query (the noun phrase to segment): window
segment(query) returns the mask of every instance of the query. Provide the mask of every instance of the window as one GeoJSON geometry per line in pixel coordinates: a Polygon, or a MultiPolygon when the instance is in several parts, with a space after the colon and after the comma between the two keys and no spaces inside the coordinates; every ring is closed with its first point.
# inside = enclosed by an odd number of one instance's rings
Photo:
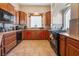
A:
{"type": "Polygon", "coordinates": [[[67,29],[65,30],[69,29],[69,25],[71,17],[71,9],[69,8],[67,8],[64,14],[64,29],[67,29]]]}
{"type": "Polygon", "coordinates": [[[31,16],[31,28],[38,28],[42,27],[42,16],[31,16]]]}

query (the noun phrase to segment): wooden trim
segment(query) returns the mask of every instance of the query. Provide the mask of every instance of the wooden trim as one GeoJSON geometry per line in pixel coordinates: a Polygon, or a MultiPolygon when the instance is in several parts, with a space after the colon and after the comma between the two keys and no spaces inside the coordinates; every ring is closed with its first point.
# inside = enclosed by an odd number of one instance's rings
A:
{"type": "Polygon", "coordinates": [[[30,13],[29,18],[29,25],[31,29],[31,16],[41,16],[42,18],[42,22],[41,20],[42,26],[43,28],[43,13],[39,13],[38,15],[34,15],[33,13],[30,13]]]}

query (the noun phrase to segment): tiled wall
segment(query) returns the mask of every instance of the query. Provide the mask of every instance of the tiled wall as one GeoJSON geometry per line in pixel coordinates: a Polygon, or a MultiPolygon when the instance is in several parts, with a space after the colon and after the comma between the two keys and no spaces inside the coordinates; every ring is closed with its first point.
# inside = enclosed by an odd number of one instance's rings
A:
{"type": "Polygon", "coordinates": [[[70,20],[70,34],[75,36],[79,37],[79,19],[74,19],[70,20]]]}

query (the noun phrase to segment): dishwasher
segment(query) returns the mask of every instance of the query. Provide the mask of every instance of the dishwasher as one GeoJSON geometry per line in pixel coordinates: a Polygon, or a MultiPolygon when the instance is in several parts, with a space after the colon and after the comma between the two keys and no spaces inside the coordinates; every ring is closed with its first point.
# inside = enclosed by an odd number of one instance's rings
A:
{"type": "Polygon", "coordinates": [[[22,40],[22,31],[17,31],[16,33],[16,37],[17,39],[16,40],[18,45],[22,40]]]}

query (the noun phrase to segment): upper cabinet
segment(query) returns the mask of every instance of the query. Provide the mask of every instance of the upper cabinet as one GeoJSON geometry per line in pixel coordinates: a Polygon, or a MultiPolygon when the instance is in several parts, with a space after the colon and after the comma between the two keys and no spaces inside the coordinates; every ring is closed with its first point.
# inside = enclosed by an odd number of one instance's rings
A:
{"type": "Polygon", "coordinates": [[[77,3],[72,3],[71,6],[71,19],[78,19],[79,17],[79,4],[77,3]]]}
{"type": "Polygon", "coordinates": [[[26,13],[22,12],[23,11],[18,11],[18,13],[17,13],[19,16],[19,24],[26,24],[27,17],[26,13]]]}
{"type": "Polygon", "coordinates": [[[19,24],[19,13],[20,12],[16,11],[16,24],[19,24]]]}
{"type": "Polygon", "coordinates": [[[8,3],[0,3],[0,8],[6,11],[8,10],[7,7],[8,7],[8,3]]]}
{"type": "Polygon", "coordinates": [[[2,9],[8,12],[13,15],[15,15],[15,10],[13,6],[9,3],[0,3],[0,9],[2,9]]]}
{"type": "Polygon", "coordinates": [[[8,12],[9,12],[13,15],[15,15],[15,11],[14,7],[10,4],[8,4],[8,8],[7,6],[8,12]]]}
{"type": "Polygon", "coordinates": [[[51,26],[51,11],[46,12],[46,13],[45,17],[46,15],[45,26],[48,28],[52,27],[51,26]]]}

